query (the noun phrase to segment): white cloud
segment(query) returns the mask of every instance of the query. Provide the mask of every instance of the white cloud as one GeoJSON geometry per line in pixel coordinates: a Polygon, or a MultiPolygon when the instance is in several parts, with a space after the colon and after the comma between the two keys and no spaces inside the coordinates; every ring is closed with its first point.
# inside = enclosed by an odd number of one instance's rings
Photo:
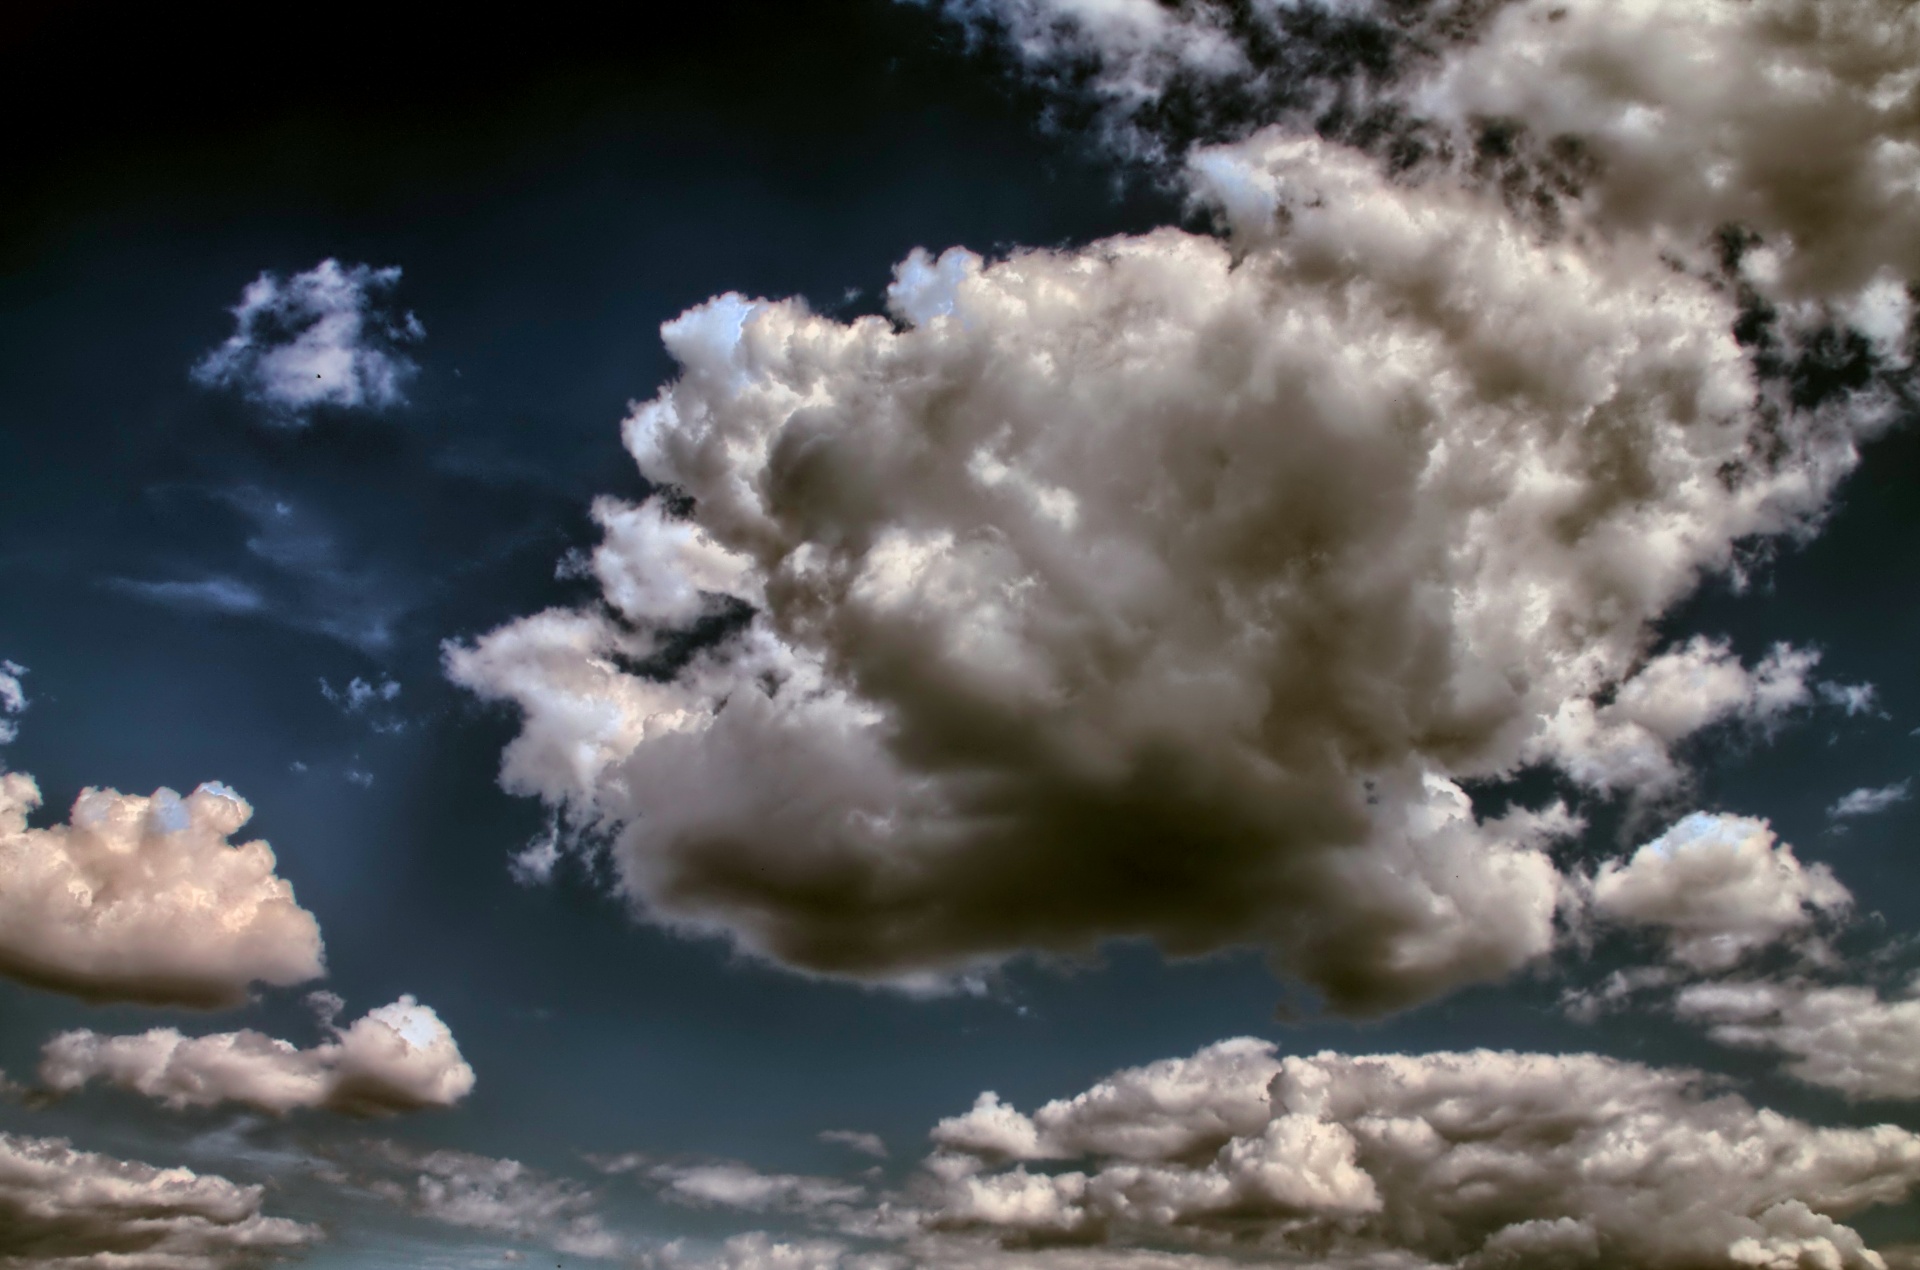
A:
{"type": "Polygon", "coordinates": [[[11,1267],[112,1268],[116,1270],[217,1270],[251,1266],[302,1250],[321,1238],[320,1229],[261,1213],[262,1189],[181,1168],[161,1169],[73,1149],[67,1141],[0,1133],[0,1264],[11,1267]]]}
{"type": "Polygon", "coordinates": [[[1908,781],[1901,781],[1882,787],[1862,787],[1845,794],[1830,807],[1827,814],[1831,819],[1846,819],[1879,814],[1909,799],[1911,795],[1908,781]]]}
{"type": "Polygon", "coordinates": [[[1753,1107],[1734,1095],[1708,1097],[1698,1076],[1595,1056],[1476,1052],[1408,1055],[1276,1057],[1266,1043],[1244,1040],[1206,1049],[1189,1059],[1119,1073],[1075,1098],[1051,1104],[1029,1122],[1038,1157],[1076,1161],[1076,1167],[1033,1171],[995,1147],[977,1154],[944,1122],[927,1169],[921,1222],[928,1231],[985,1234],[1011,1249],[1066,1239],[1101,1247],[1226,1252],[1284,1264],[1430,1266],[1564,1265],[1880,1267],[1882,1263],[1840,1219],[1869,1205],[1899,1202],[1920,1178],[1920,1137],[1897,1128],[1822,1129],[1753,1107]],[[1265,1105],[1250,1095],[1261,1072],[1271,1072],[1265,1105]]]}
{"type": "Polygon", "coordinates": [[[100,788],[82,791],[66,824],[31,829],[26,820],[41,798],[30,775],[0,773],[0,973],[29,984],[99,1001],[115,1000],[210,1007],[241,1003],[253,981],[286,986],[323,975],[321,935],[314,917],[296,903],[291,885],[276,875],[274,853],[264,840],[235,845],[227,840],[253,816],[250,804],[220,783],[202,784],[185,799],[165,788],[148,798],[100,788]]]}
{"type": "Polygon", "coordinates": [[[1743,668],[1725,643],[1698,636],[1681,646],[1659,654],[1622,683],[1604,706],[1584,698],[1564,702],[1532,745],[1535,756],[1553,763],[1585,785],[1604,790],[1626,789],[1642,794],[1670,789],[1684,774],[1671,752],[1675,743],[1711,725],[1734,718],[1763,724],[1812,699],[1806,678],[1818,655],[1780,645],[1752,671],[1743,668]]]}
{"type": "Polygon", "coordinates": [[[491,1158],[458,1151],[436,1151],[418,1155],[396,1144],[386,1144],[388,1157],[414,1174],[406,1184],[382,1179],[373,1184],[376,1192],[428,1218],[457,1227],[480,1230],[538,1243],[567,1255],[604,1259],[619,1259],[627,1250],[626,1241],[608,1229],[596,1210],[596,1197],[591,1190],[567,1179],[550,1178],[516,1160],[491,1158]]]}
{"type": "MultiPolygon", "coordinates": [[[[322,1108],[354,1115],[373,1116],[455,1105],[472,1090],[476,1077],[438,1013],[405,995],[392,1004],[375,1009],[342,1030],[334,1027],[330,1013],[322,1021],[333,1038],[308,1050],[251,1030],[189,1038],[169,1027],[130,1036],[104,1036],[85,1029],[65,1032],[45,1044],[39,1074],[42,1085],[58,1093],[72,1093],[95,1079],[142,1094],[177,1109],[235,1102],[280,1115],[297,1108],[322,1108]]],[[[322,1004],[337,1012],[339,999],[326,993],[322,1004]]]]}
{"type": "Polygon", "coordinates": [[[1787,1071],[1800,1080],[1839,1091],[1851,1098],[1920,1099],[1920,1000],[1911,993],[1889,1002],[1867,987],[1818,985],[1802,982],[1735,981],[1691,985],[1678,992],[1674,1007],[1681,1018],[1708,1025],[1711,1037],[1726,1045],[1769,1050],[1788,1056],[1787,1071]]]}
{"type": "Polygon", "coordinates": [[[987,263],[964,253],[909,259],[891,296],[901,320],[832,321],[791,303],[722,297],[663,328],[683,375],[626,422],[627,443],[646,475],[692,496],[692,520],[601,503],[608,539],[592,564],[613,612],[548,610],[447,653],[453,678],[524,712],[502,779],[586,824],[621,828],[613,859],[638,911],[803,970],[882,981],[963,973],[1026,949],[1081,953],[1112,937],[1147,937],[1175,955],[1256,942],[1346,1010],[1379,1011],[1511,971],[1549,949],[1563,885],[1544,848],[1578,823],[1557,807],[1482,820],[1462,784],[1549,762],[1599,788],[1675,774],[1670,745],[1719,719],[1769,719],[1808,696],[1809,655],[1781,649],[1750,669],[1709,639],[1658,650],[1652,624],[1707,573],[1734,569],[1740,543],[1807,529],[1856,455],[1852,416],[1796,414],[1759,381],[1731,330],[1738,306],[1723,288],[1677,271],[1647,243],[1541,239],[1493,201],[1457,186],[1396,184],[1362,153],[1266,133],[1212,163],[1248,192],[1232,243],[1171,230],[987,263]],[[758,611],[749,629],[661,681],[632,670],[720,593],[758,611]]]}
{"type": "Polygon", "coordinates": [[[193,367],[193,379],[208,387],[228,387],[269,408],[280,421],[300,425],[314,407],[385,409],[404,402],[403,386],[419,369],[399,348],[424,337],[424,329],[413,314],[388,311],[381,298],[401,280],[399,267],[344,266],[329,258],[309,270],[285,279],[266,271],[248,285],[234,310],[236,332],[193,367]]]}
{"type": "Polygon", "coordinates": [[[1818,916],[1838,914],[1851,906],[1852,896],[1824,864],[1801,865],[1789,844],[1779,841],[1767,821],[1740,816],[1694,812],[1639,849],[1629,860],[1606,860],[1592,878],[1591,895],[1596,915],[1616,923],[1653,928],[1665,934],[1671,958],[1695,970],[1723,970],[1753,951],[1810,929],[1818,916]]]}

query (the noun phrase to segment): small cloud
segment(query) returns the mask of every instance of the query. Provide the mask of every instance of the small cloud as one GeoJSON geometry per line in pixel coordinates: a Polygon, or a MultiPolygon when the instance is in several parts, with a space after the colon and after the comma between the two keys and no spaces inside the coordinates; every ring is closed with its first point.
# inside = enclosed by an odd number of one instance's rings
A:
{"type": "Polygon", "coordinates": [[[820,1141],[843,1146],[851,1150],[880,1159],[888,1158],[888,1150],[883,1140],[877,1134],[852,1130],[826,1130],[818,1135],[820,1141]]]}
{"type": "Polygon", "coordinates": [[[268,407],[277,423],[303,427],[312,408],[383,409],[404,403],[403,384],[419,372],[417,365],[399,347],[423,339],[426,331],[415,315],[385,308],[380,299],[398,285],[402,272],[399,267],[344,266],[331,258],[288,279],[266,271],[247,286],[234,312],[236,332],[192,367],[192,379],[209,388],[233,388],[249,400],[268,407]]]}
{"type": "Polygon", "coordinates": [[[384,675],[378,686],[356,676],[342,689],[335,689],[324,676],[318,681],[322,696],[348,714],[361,713],[376,702],[393,702],[400,694],[402,685],[384,675]]]}
{"type": "Polygon", "coordinates": [[[304,761],[294,760],[289,765],[289,771],[295,774],[303,774],[309,770],[307,765],[304,761]]]}
{"type": "Polygon", "coordinates": [[[1846,684],[1828,681],[1818,683],[1816,689],[1822,701],[1831,706],[1839,708],[1849,717],[1879,714],[1877,689],[1872,683],[1846,684]]]}
{"type": "Polygon", "coordinates": [[[362,788],[370,788],[374,782],[374,777],[372,773],[359,769],[350,768],[344,774],[347,781],[362,788]]]}
{"type": "Polygon", "coordinates": [[[29,703],[20,680],[28,672],[26,667],[10,660],[0,658],[0,745],[8,744],[18,737],[18,726],[14,719],[5,716],[14,716],[23,712],[29,703]]]}
{"type": "Polygon", "coordinates": [[[524,887],[548,884],[561,857],[560,832],[557,821],[552,821],[541,834],[532,839],[525,847],[510,858],[509,872],[515,882],[524,887]]]}
{"type": "Polygon", "coordinates": [[[1878,788],[1858,788],[1844,795],[1829,808],[1827,814],[1832,819],[1854,818],[1878,814],[1910,798],[1910,782],[1903,781],[1878,788]]]}

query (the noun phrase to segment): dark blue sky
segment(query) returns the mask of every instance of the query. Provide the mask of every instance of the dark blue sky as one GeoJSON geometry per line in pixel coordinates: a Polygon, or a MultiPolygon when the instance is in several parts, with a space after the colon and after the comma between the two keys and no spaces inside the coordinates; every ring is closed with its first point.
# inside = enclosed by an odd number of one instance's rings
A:
{"type": "MultiPolygon", "coordinates": [[[[1022,1109],[1079,1091],[1109,1072],[1250,1034],[1292,1053],[1508,1048],[1712,1067],[1760,1103],[1824,1124],[1920,1124],[1909,1102],[1857,1102],[1789,1078],[1768,1055],[1719,1047],[1657,1010],[1570,1019],[1557,1002],[1570,979],[1539,966],[1378,1021],[1277,1021],[1275,1005],[1300,996],[1253,948],[1172,965],[1142,941],[1118,941],[1092,966],[1015,960],[986,995],[928,999],[801,976],[635,920],[602,874],[569,860],[548,886],[518,885],[507,866],[546,823],[538,802],[502,793],[495,778],[516,717],[445,680],[441,646],[595,593],[555,564],[598,541],[589,501],[650,493],[619,438],[619,420],[676,374],[658,327],[711,295],[796,296],[835,318],[883,312],[889,270],[913,248],[963,245],[987,257],[1204,220],[1156,173],[1044,122],[1050,99],[935,11],[880,1],[807,5],[720,3],[619,17],[563,6],[509,18],[333,9],[301,16],[209,7],[132,16],[93,5],[38,5],[0,41],[10,189],[0,214],[0,655],[28,668],[7,769],[35,776],[51,824],[87,785],[140,793],[218,780],[240,791],[326,941],[328,980],[353,1017],[407,992],[439,1012],[479,1080],[460,1106],[370,1125],[311,1110],[275,1120],[224,1107],[174,1112],[126,1091],[0,1103],[0,1129],[270,1185],[268,1211],[330,1225],[317,1265],[492,1264],[514,1232],[448,1224],[248,1150],[357,1163],[371,1138],[511,1159],[600,1188],[606,1222],[640,1241],[725,1235],[776,1220],[652,1201],[632,1177],[598,1178],[587,1155],[740,1160],[772,1173],[851,1176],[870,1162],[816,1136],[833,1128],[881,1134],[889,1185],[909,1177],[932,1125],[990,1088],[1022,1109]],[[301,427],[277,424],[246,398],[192,382],[190,368],[231,333],[242,289],[265,271],[287,278],[328,259],[402,269],[390,301],[425,325],[404,403],[382,411],[318,407],[301,427]],[[400,688],[356,712],[327,698],[356,679],[400,688]]],[[[1910,662],[1920,629],[1920,442],[1904,417],[1868,448],[1810,541],[1780,541],[1740,593],[1716,580],[1662,618],[1662,635],[1723,634],[1749,663],[1778,641],[1818,650],[1827,682],[1876,686],[1872,711],[1811,704],[1764,730],[1716,729],[1683,746],[1697,773],[1688,806],[1768,818],[1804,861],[1825,861],[1858,901],[1847,948],[1894,948],[1880,974],[1893,983],[1920,915],[1911,866],[1912,803],[1839,824],[1827,811],[1846,792],[1910,780],[1920,721],[1910,662]]],[[[0,980],[0,1068],[27,1082],[54,1032],[255,1029],[308,1046],[318,1033],[298,990],[270,989],[231,1013],[101,1005],[0,980]]],[[[1556,849],[1561,865],[1619,854],[1665,827],[1601,800],[1585,837],[1556,849]]],[[[1649,944],[1603,938],[1578,980],[1647,958],[1649,944]]],[[[1920,1215],[1904,1207],[1853,1223],[1876,1238],[1920,1240],[1920,1215]]]]}

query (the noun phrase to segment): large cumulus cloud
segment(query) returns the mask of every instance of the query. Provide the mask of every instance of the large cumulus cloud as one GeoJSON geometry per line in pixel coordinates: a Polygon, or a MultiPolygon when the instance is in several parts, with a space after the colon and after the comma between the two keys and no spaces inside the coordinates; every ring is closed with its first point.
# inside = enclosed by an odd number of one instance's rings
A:
{"type": "Polygon", "coordinates": [[[616,855],[625,890],[658,919],[727,932],[748,949],[809,970],[874,977],[935,973],[1023,949],[1084,950],[1109,937],[1147,936],[1177,954],[1261,942],[1345,1009],[1382,1009],[1510,969],[1547,950],[1563,885],[1544,848],[1576,822],[1555,805],[1479,818],[1461,783],[1547,762],[1600,789],[1638,773],[1671,783],[1671,745],[1715,720],[1771,715],[1807,696],[1801,653],[1746,668],[1717,643],[1655,650],[1650,623],[1750,539],[1804,528],[1854,460],[1856,414],[1775,410],[1733,330],[1741,305],[1730,287],[1677,269],[1649,246],[1552,243],[1470,189],[1391,182],[1367,156],[1310,138],[1268,133],[1195,169],[1237,228],[1229,241],[1172,230],[986,263],[959,251],[906,261],[889,296],[897,319],[826,320],[797,303],[721,297],[664,328],[683,375],[626,423],[641,471],[688,494],[692,514],[601,504],[607,535],[593,562],[607,608],[543,613],[448,653],[453,677],[526,713],[504,778],[585,820],[624,826],[616,855]],[[647,660],[690,623],[752,612],[743,629],[667,675],[647,660]]]}
{"type": "Polygon", "coordinates": [[[456,1104],[472,1090],[476,1075],[461,1055],[452,1032],[432,1009],[405,995],[392,1004],[369,1011],[322,1044],[303,1050],[285,1041],[250,1030],[189,1038],[172,1028],[153,1029],[136,1036],[106,1036],[84,1028],[60,1034],[46,1043],[38,1076],[45,1087],[59,1093],[71,1093],[96,1080],[146,1095],[177,1109],[234,1102],[281,1115],[296,1108],[323,1108],[352,1115],[377,1116],[456,1104]]]}
{"type": "Polygon", "coordinates": [[[1060,1244],[1250,1252],[1283,1263],[1483,1266],[1881,1266],[1881,1259],[1840,1218],[1871,1205],[1899,1202],[1920,1178],[1920,1137],[1894,1127],[1823,1130],[1706,1090],[1697,1076],[1589,1055],[1545,1055],[1482,1051],[1421,1055],[1277,1057],[1266,1043],[1242,1039],[1116,1075],[1028,1117],[986,1095],[972,1112],[938,1125],[921,1220],[929,1230],[989,1235],[1006,1248],[1060,1244]]]}
{"type": "Polygon", "coordinates": [[[0,975],[89,1000],[214,1007],[240,1004],[254,981],[286,986],[324,974],[319,925],[295,900],[292,885],[277,875],[274,853],[264,840],[234,845],[227,840],[253,816],[247,801],[218,783],[203,784],[184,798],[165,788],[148,797],[88,788],[76,799],[68,823],[33,829],[26,820],[41,800],[36,783],[24,773],[0,773],[0,975]]]}
{"type": "Polygon", "coordinates": [[[262,1188],[183,1168],[160,1169],[74,1149],[67,1141],[0,1133],[0,1265],[15,1267],[115,1267],[119,1270],[219,1270],[249,1266],[298,1252],[320,1238],[318,1228],[262,1213],[262,1188]]]}

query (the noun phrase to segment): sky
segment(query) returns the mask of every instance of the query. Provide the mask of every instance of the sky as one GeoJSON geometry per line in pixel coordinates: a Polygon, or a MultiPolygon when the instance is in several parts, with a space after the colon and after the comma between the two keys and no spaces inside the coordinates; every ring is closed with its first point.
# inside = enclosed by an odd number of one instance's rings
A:
{"type": "Polygon", "coordinates": [[[388,5],[270,14],[228,6],[29,5],[0,37],[8,188],[0,225],[0,1266],[5,1270],[617,1266],[648,1270],[1219,1270],[1242,1264],[1380,1269],[1920,1267],[1920,889],[1909,866],[1920,750],[1920,439],[1914,415],[1920,245],[1920,12],[1896,0],[722,0],[615,16],[564,4],[495,24],[388,5]]]}

